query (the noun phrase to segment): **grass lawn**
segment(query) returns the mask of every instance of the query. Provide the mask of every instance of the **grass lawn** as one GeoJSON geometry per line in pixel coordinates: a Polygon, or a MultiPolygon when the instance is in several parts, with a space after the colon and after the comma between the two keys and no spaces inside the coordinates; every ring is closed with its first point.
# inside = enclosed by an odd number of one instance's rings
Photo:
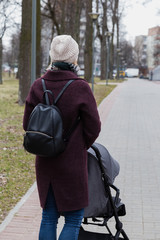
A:
{"type": "Polygon", "coordinates": [[[18,80],[6,80],[0,87],[0,223],[8,213],[8,212],[21,198],[26,192],[35,180],[34,165],[34,157],[23,150],[22,144],[23,140],[22,119],[23,115],[24,107],[20,107],[17,103],[18,89],[18,80]]]}
{"type": "MultiPolygon", "coordinates": [[[[23,141],[23,134],[22,123],[24,107],[17,105],[18,93],[18,80],[12,79],[7,80],[7,78],[0,87],[0,224],[4,219],[5,217],[26,192],[35,180],[34,160],[34,156],[25,152],[22,145],[23,141]]],[[[95,92],[95,97],[98,105],[113,89],[116,85],[105,85],[95,84],[94,88],[95,92]]]]}
{"type": "Polygon", "coordinates": [[[117,85],[105,85],[95,84],[94,87],[94,93],[96,100],[98,106],[104,98],[109,95],[116,86],[117,85]]]}

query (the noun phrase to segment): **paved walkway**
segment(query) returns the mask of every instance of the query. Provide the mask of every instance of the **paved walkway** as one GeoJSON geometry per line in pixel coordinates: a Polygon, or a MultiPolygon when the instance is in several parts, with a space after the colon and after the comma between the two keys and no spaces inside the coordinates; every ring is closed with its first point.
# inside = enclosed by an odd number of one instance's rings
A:
{"type": "Polygon", "coordinates": [[[113,105],[111,110],[105,121],[102,129],[102,133],[99,139],[99,142],[103,143],[116,159],[119,161],[121,168],[120,174],[116,179],[116,183],[121,191],[121,197],[127,208],[127,215],[123,218],[124,228],[130,237],[131,240],[160,240],[160,85],[150,81],[137,79],[129,79],[127,82],[123,83],[123,86],[113,105]]]}
{"type": "MultiPolygon", "coordinates": [[[[121,200],[125,203],[127,211],[127,215],[121,219],[124,224],[124,229],[131,240],[160,240],[160,84],[146,80],[138,79],[129,79],[128,81],[121,84],[102,102],[99,108],[100,113],[103,124],[101,135],[97,141],[105,145],[111,154],[120,164],[121,168],[119,176],[116,179],[115,184],[121,191],[121,200]]],[[[0,225],[0,240],[38,240],[38,233],[41,215],[36,187],[34,184],[28,193],[10,214],[3,224],[0,225]],[[15,213],[14,218],[11,217],[15,213]]],[[[61,218],[60,222],[64,221],[61,218]]]]}

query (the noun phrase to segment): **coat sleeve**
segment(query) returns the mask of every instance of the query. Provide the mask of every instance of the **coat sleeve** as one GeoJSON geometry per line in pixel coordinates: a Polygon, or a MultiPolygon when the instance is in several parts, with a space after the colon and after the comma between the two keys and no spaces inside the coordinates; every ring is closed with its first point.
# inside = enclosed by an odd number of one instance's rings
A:
{"type": "Polygon", "coordinates": [[[91,90],[90,86],[85,82],[83,87],[81,90],[81,95],[80,100],[81,98],[80,111],[80,115],[82,123],[83,128],[83,132],[86,145],[87,149],[92,145],[98,136],[100,132],[101,128],[101,124],[96,102],[91,90]]]}
{"type": "Polygon", "coordinates": [[[23,129],[26,130],[27,130],[28,121],[31,113],[36,105],[40,102],[37,96],[34,91],[34,88],[36,84],[36,80],[31,87],[25,102],[25,106],[23,120],[23,129]]]}

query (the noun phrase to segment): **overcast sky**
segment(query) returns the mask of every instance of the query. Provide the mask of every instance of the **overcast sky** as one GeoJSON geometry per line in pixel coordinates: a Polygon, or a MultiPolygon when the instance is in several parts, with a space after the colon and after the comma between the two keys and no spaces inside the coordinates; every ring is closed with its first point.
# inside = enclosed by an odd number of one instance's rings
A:
{"type": "Polygon", "coordinates": [[[128,39],[134,40],[132,39],[136,37],[134,36],[143,35],[147,35],[148,33],[148,29],[159,25],[160,27],[160,0],[152,0],[145,4],[143,6],[143,2],[145,2],[145,0],[130,0],[131,5],[125,10],[126,14],[126,15],[123,20],[123,24],[126,25],[126,31],[128,32],[127,36],[127,40],[128,39]],[[158,12],[159,10],[159,14],[158,16],[158,12]]]}

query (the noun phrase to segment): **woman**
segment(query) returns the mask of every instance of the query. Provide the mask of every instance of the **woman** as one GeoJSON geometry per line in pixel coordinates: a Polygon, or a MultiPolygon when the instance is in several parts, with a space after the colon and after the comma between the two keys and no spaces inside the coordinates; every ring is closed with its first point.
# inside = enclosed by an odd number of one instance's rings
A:
{"type": "Polygon", "coordinates": [[[93,143],[97,137],[100,131],[100,121],[95,100],[88,83],[83,79],[79,78],[76,73],[78,68],[77,62],[79,51],[78,43],[69,35],[59,35],[52,40],[50,52],[51,64],[45,74],[34,82],[27,97],[26,101],[23,124],[24,130],[26,130],[29,117],[33,109],[38,103],[43,102],[43,90],[41,80],[43,78],[46,84],[46,88],[53,92],[55,99],[63,87],[69,80],[74,79],[70,86],[66,90],[58,102],[57,105],[61,112],[64,126],[64,133],[73,126],[78,116],[80,116],[80,121],[78,125],[72,133],[67,144],[65,151],[55,158],[47,158],[36,156],[36,176],[39,195],[41,207],[43,208],[42,219],[39,236],[39,240],[56,240],[56,231],[58,219],[62,214],[65,218],[65,223],[58,240],[73,240],[78,239],[79,229],[82,221],[84,209],[88,204],[88,192],[87,161],[87,150],[93,143]]]}

